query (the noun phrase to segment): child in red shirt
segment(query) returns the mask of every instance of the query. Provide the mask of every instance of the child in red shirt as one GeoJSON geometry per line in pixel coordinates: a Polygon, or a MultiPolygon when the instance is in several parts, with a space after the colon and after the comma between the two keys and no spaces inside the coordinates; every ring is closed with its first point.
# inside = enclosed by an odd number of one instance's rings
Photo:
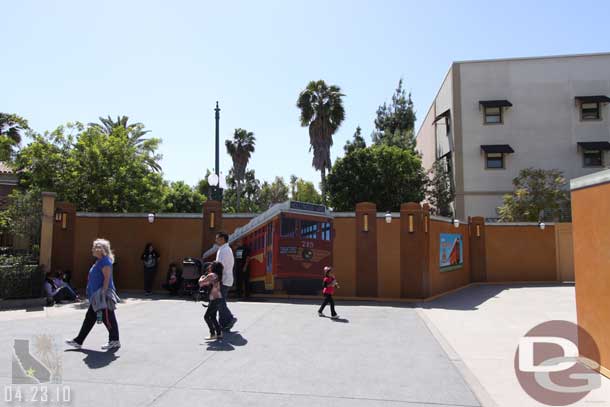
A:
{"type": "Polygon", "coordinates": [[[340,288],[330,266],[325,266],[324,269],[323,290],[323,294],[325,298],[323,302],[318,311],[318,315],[322,317],[324,316],[323,311],[327,304],[330,304],[331,312],[331,318],[334,319],[340,318],[335,311],[335,306],[333,298],[335,287],[340,288]]]}

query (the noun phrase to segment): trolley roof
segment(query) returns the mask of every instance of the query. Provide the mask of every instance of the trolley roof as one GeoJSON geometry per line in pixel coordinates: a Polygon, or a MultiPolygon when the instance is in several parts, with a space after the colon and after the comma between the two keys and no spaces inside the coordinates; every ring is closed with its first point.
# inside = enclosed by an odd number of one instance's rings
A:
{"type": "MultiPolygon", "coordinates": [[[[320,205],[296,201],[288,201],[275,204],[266,211],[255,217],[246,224],[240,227],[236,228],[234,232],[229,236],[229,242],[230,244],[238,240],[267,222],[282,213],[288,213],[300,215],[315,216],[323,218],[333,218],[332,214],[324,205],[320,205]]],[[[218,249],[216,245],[215,245],[203,254],[203,258],[213,255],[218,249]]]]}

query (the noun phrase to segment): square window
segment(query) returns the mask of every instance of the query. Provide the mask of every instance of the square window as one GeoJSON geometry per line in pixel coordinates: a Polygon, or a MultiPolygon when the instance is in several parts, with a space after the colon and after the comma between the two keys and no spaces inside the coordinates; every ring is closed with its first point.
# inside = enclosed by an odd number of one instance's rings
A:
{"type": "Polygon", "coordinates": [[[503,169],[504,167],[504,154],[502,153],[486,153],[486,168],[491,169],[503,169]]]}
{"type": "Polygon", "coordinates": [[[500,107],[484,107],[484,120],[485,124],[501,124],[502,122],[502,108],[500,107]]]}
{"type": "Polygon", "coordinates": [[[296,233],[296,223],[295,219],[290,218],[282,217],[281,222],[281,237],[295,237],[296,233]]]}
{"type": "Polygon", "coordinates": [[[600,150],[584,150],[583,153],[584,163],[584,167],[599,167],[603,166],[603,152],[600,150]]]}
{"type": "Polygon", "coordinates": [[[581,120],[585,121],[590,120],[600,120],[600,106],[599,102],[595,102],[591,103],[581,103],[581,120]]]}
{"type": "Polygon", "coordinates": [[[307,221],[303,220],[301,223],[301,238],[306,239],[317,239],[318,226],[318,222],[307,221]]]}

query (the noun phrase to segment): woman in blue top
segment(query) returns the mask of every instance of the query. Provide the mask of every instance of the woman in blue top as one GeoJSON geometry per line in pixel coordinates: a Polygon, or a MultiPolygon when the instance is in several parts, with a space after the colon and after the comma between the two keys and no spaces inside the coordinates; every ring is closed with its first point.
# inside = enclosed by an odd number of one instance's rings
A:
{"type": "MultiPolygon", "coordinates": [[[[115,290],[112,274],[112,265],[114,261],[114,255],[111,249],[109,241],[104,239],[98,239],[93,242],[92,253],[97,260],[89,271],[86,292],[86,296],[90,299],[97,291],[101,289],[104,296],[109,289],[115,290]]],[[[114,311],[107,308],[99,312],[102,312],[102,320],[109,332],[109,342],[101,348],[106,350],[120,348],[118,323],[114,311]]],[[[66,341],[66,343],[76,348],[80,348],[89,333],[97,321],[97,316],[92,306],[90,305],[82,325],[80,332],[77,337],[72,340],[66,341]]]]}

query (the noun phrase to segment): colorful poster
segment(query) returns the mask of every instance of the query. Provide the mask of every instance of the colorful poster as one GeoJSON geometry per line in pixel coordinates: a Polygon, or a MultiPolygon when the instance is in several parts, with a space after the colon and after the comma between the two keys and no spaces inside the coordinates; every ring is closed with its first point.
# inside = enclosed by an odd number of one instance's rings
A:
{"type": "Polygon", "coordinates": [[[440,233],[440,271],[450,271],[461,268],[463,264],[463,240],[461,234],[450,234],[440,233]]]}

